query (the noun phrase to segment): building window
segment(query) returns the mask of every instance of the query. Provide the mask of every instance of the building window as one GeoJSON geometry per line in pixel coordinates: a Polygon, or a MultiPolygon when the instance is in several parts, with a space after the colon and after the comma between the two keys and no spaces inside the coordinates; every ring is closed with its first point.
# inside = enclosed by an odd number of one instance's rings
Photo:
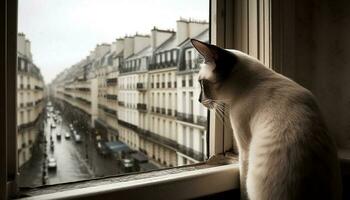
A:
{"type": "MultiPolygon", "coordinates": [[[[42,18],[35,17],[24,20],[23,16],[35,10],[38,15],[43,16],[49,12],[63,9],[42,1],[39,5],[26,2],[20,2],[18,11],[22,12],[19,21],[26,21],[36,19],[25,26],[20,22],[18,29],[36,35],[30,38],[19,33],[18,38],[24,41],[31,40],[32,44],[24,47],[25,52],[18,52],[18,69],[25,68],[20,70],[19,87],[23,89],[23,99],[18,93],[18,119],[20,128],[28,126],[33,129],[33,134],[42,131],[49,147],[44,150],[48,158],[55,157],[57,164],[57,178],[49,177],[45,184],[59,184],[73,179],[68,179],[61,164],[76,166],[77,161],[71,158],[81,157],[79,165],[76,169],[77,175],[76,179],[83,177],[90,178],[98,178],[102,176],[119,175],[130,171],[115,165],[116,161],[105,159],[102,154],[108,154],[113,151],[113,145],[121,145],[130,150],[124,155],[118,155],[118,162],[124,159],[134,157],[133,153],[147,152],[156,159],[147,156],[146,163],[153,168],[160,169],[163,165],[176,166],[181,164],[177,156],[179,152],[192,159],[196,158],[196,162],[204,161],[205,157],[198,158],[190,150],[188,146],[190,139],[182,147],[181,129],[183,121],[179,122],[189,108],[189,91],[196,95],[199,88],[192,87],[191,83],[179,82],[182,75],[178,75],[179,64],[185,63],[184,57],[177,55],[180,49],[191,45],[189,40],[182,41],[181,45],[176,42],[176,33],[184,32],[186,38],[202,38],[202,32],[209,36],[209,23],[201,21],[208,19],[185,20],[191,31],[191,35],[185,30],[178,30],[162,32],[154,37],[150,29],[147,36],[134,35],[124,36],[135,31],[133,25],[125,26],[125,16],[114,17],[121,12],[113,12],[113,19],[103,17],[103,15],[94,15],[94,19],[112,24],[115,30],[107,26],[102,31],[95,28],[88,35],[94,37],[106,31],[115,38],[120,38],[108,44],[87,45],[81,37],[86,34],[86,30],[79,30],[79,23],[76,27],[77,34],[72,38],[76,43],[72,44],[58,33],[63,30],[71,31],[59,23],[50,23],[56,25],[47,27],[42,18]],[[50,43],[49,38],[55,38],[60,41],[63,47],[67,47],[64,52],[59,47],[56,53],[62,62],[58,63],[48,51],[41,54],[33,55],[36,60],[32,59],[32,52],[38,52],[38,47],[45,47],[44,41],[50,43]],[[65,139],[60,143],[57,136],[58,132],[65,129],[60,122],[61,118],[69,128],[71,134],[72,152],[68,149],[62,149],[65,139]],[[66,55],[75,50],[87,53],[71,63],[66,55]],[[37,66],[38,63],[46,63],[42,61],[47,59],[51,66],[63,66],[56,70],[49,69],[45,66],[37,66]],[[34,31],[45,27],[51,30],[49,34],[41,35],[34,31]],[[157,47],[152,49],[151,39],[155,39],[157,47]],[[60,154],[61,150],[67,150],[66,158],[60,154]],[[76,144],[79,136],[83,139],[80,145],[76,144]],[[177,79],[180,84],[187,88],[177,88],[177,79]],[[94,48],[82,50],[78,48],[87,48],[88,45],[94,48]],[[50,151],[51,142],[54,150],[50,151]],[[96,161],[104,160],[102,164],[96,161]],[[108,151],[102,152],[103,147],[108,151]],[[19,123],[28,123],[23,126],[19,123]],[[40,8],[45,7],[45,12],[40,8]],[[104,167],[106,171],[99,169],[104,167]],[[22,73],[26,71],[31,73],[22,73]]],[[[36,166],[38,170],[49,171],[45,160],[36,166]]],[[[130,172],[137,172],[145,170],[139,162],[135,161],[136,168],[130,172]]],[[[144,21],[140,18],[142,24],[148,27],[160,25],[153,22],[144,21]]],[[[62,20],[71,21],[71,15],[63,15],[56,18],[62,20]]],[[[29,162],[31,155],[27,153],[26,158],[21,157],[21,164],[29,162]]],[[[125,10],[133,10],[129,3],[117,8],[125,10]]],[[[150,7],[145,14],[156,13],[160,11],[150,7]]],[[[73,8],[77,5],[66,1],[67,7],[73,8]]],[[[82,18],[82,24],[91,24],[89,20],[82,18]]],[[[181,2],[177,4],[185,9],[188,5],[181,2]]],[[[168,23],[170,29],[176,21],[174,19],[168,23]]],[[[194,122],[187,122],[188,126],[192,125],[198,127],[194,122]]],[[[32,183],[42,183],[41,179],[32,183]]],[[[39,139],[32,136],[31,140],[39,139]]],[[[171,8],[168,12],[174,12],[171,8]]],[[[199,15],[192,18],[205,15],[199,15]]]]}

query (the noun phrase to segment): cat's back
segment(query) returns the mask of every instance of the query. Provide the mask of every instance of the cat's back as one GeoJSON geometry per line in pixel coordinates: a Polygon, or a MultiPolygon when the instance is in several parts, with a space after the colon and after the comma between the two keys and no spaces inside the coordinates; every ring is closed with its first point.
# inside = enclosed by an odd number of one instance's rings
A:
{"type": "Polygon", "coordinates": [[[251,188],[256,188],[256,190],[251,189],[251,193],[256,195],[259,193],[261,198],[265,195],[277,197],[273,199],[340,199],[340,188],[339,167],[337,161],[336,148],[333,140],[330,136],[314,97],[311,92],[292,81],[280,75],[276,74],[260,86],[256,92],[260,95],[256,98],[256,102],[260,102],[251,123],[252,133],[252,139],[250,147],[248,182],[251,188]]]}

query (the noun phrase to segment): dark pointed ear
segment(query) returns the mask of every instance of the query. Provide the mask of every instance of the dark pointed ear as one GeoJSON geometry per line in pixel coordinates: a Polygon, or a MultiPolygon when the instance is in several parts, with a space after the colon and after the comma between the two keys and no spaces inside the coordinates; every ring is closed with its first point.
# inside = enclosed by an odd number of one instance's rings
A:
{"type": "Polygon", "coordinates": [[[213,61],[217,59],[218,57],[218,51],[220,48],[216,46],[194,39],[192,39],[190,40],[194,48],[204,57],[205,61],[213,61]]]}

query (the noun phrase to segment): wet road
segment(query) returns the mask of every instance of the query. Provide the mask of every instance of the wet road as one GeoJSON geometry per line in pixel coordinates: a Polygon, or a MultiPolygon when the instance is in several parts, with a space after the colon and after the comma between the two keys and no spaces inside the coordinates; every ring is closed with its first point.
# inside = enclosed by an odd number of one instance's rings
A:
{"type": "Polygon", "coordinates": [[[46,145],[46,150],[49,158],[52,157],[56,159],[57,165],[57,170],[49,170],[48,177],[48,184],[52,184],[86,179],[93,178],[94,174],[88,165],[86,160],[83,158],[78,149],[81,149],[82,143],[76,143],[73,138],[67,139],[64,136],[66,132],[70,132],[67,126],[63,123],[64,124],[57,123],[57,127],[51,129],[50,126],[53,120],[49,120],[49,121],[45,126],[46,138],[48,142],[48,145],[46,145]],[[54,149],[53,152],[50,148],[50,137],[51,135],[54,145],[54,149]],[[61,139],[59,140],[56,135],[59,131],[61,134],[61,139]]]}
{"type": "Polygon", "coordinates": [[[48,158],[53,157],[56,159],[57,165],[57,170],[48,170],[47,168],[43,169],[43,163],[45,159],[43,153],[39,150],[34,153],[32,159],[26,163],[21,171],[20,180],[20,187],[33,187],[42,185],[43,170],[47,171],[47,175],[46,184],[53,184],[76,181],[117,174],[118,170],[117,165],[117,161],[111,157],[104,157],[98,153],[92,140],[89,136],[89,133],[79,132],[79,128],[76,127],[77,133],[81,135],[82,143],[76,143],[65,119],[61,120],[63,122],[56,122],[56,128],[50,128],[51,124],[54,123],[52,118],[50,118],[44,122],[44,134],[47,140],[46,149],[44,143],[42,146],[46,151],[48,158]],[[50,136],[52,136],[52,140],[54,145],[54,150],[50,150],[50,136]],[[70,139],[65,138],[66,132],[71,135],[70,139]],[[59,131],[61,134],[61,139],[56,138],[59,131]]]}

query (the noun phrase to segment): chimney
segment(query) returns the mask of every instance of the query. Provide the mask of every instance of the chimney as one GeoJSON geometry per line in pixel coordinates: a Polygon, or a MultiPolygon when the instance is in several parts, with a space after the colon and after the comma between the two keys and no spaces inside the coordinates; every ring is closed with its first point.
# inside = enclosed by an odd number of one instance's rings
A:
{"type": "Polygon", "coordinates": [[[153,50],[160,46],[163,43],[175,34],[175,32],[174,31],[166,30],[161,30],[154,27],[151,31],[151,46],[153,50]]]}
{"type": "Polygon", "coordinates": [[[32,60],[31,46],[31,42],[27,39],[25,41],[25,54],[27,57],[28,58],[31,60],[32,60]]]}
{"type": "Polygon", "coordinates": [[[203,32],[205,30],[209,28],[209,24],[208,22],[195,20],[189,19],[189,20],[181,18],[181,19],[177,21],[177,45],[181,44],[184,41],[189,38],[192,38],[203,32]]]}
{"type": "Polygon", "coordinates": [[[136,54],[140,52],[142,50],[150,45],[150,36],[148,35],[142,35],[136,34],[134,37],[134,52],[132,53],[136,54]]]}
{"type": "Polygon", "coordinates": [[[188,27],[189,26],[188,30],[189,36],[187,37],[192,38],[198,35],[204,31],[209,28],[209,23],[208,23],[204,21],[198,21],[190,20],[189,23],[188,27]]]}
{"type": "Polygon", "coordinates": [[[134,38],[129,36],[126,36],[124,40],[124,59],[128,57],[134,53],[134,38]]]}
{"type": "Polygon", "coordinates": [[[188,27],[188,22],[186,20],[182,19],[181,19],[177,21],[177,36],[176,34],[177,45],[178,45],[187,39],[189,34],[187,33],[189,32],[188,27]]]}
{"type": "Polygon", "coordinates": [[[117,54],[121,53],[124,49],[124,39],[122,38],[117,38],[115,44],[116,42],[116,54],[117,54]]]}
{"type": "Polygon", "coordinates": [[[102,43],[102,44],[96,46],[95,51],[95,55],[97,58],[101,57],[109,51],[111,47],[111,45],[106,43],[102,43]]]}
{"type": "Polygon", "coordinates": [[[26,55],[26,39],[24,34],[22,33],[18,33],[17,40],[17,50],[20,54],[25,55],[26,55]]]}

